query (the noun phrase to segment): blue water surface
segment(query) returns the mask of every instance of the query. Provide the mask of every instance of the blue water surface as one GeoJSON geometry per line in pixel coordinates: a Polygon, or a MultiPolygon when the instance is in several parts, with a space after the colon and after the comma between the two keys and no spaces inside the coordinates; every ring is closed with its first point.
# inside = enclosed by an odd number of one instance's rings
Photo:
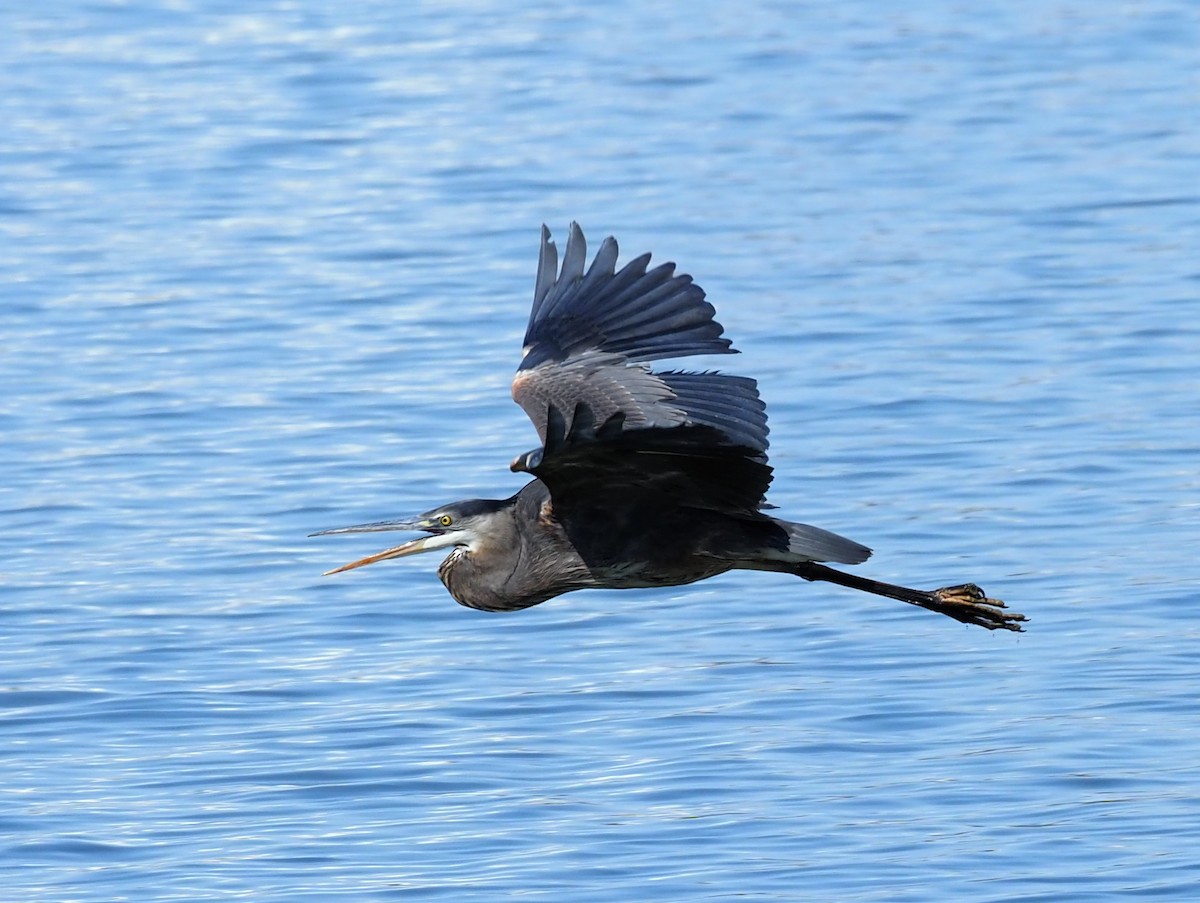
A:
{"type": "Polygon", "coordinates": [[[637,900],[1039,901],[1194,900],[1200,883],[1200,562],[1200,20],[1187,0],[1134,2],[739,4],[135,3],[60,3],[9,10],[0,58],[0,707],[0,901],[637,900]],[[670,590],[576,593],[516,615],[487,615],[455,606],[437,580],[432,555],[322,579],[322,570],[383,547],[380,536],[305,538],[319,528],[409,514],[458,497],[511,495],[523,482],[506,465],[536,437],[507,394],[528,312],[541,222],[562,238],[574,218],[593,240],[616,233],[626,259],[648,249],[698,278],[743,355],[718,363],[759,379],[772,419],[773,500],[786,516],[836,529],[878,550],[861,573],[921,587],[974,580],[1033,618],[1025,635],[991,634],[901,604],[780,575],[741,573],[670,590]]]}

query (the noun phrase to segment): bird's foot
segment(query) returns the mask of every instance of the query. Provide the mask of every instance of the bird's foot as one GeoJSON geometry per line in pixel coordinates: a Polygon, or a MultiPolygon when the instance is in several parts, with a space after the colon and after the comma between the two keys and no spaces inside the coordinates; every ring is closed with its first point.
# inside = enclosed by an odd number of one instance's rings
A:
{"type": "Polygon", "coordinates": [[[1003,601],[987,597],[983,590],[975,584],[968,583],[934,590],[929,593],[931,604],[923,606],[947,615],[964,623],[973,624],[992,630],[1002,629],[1021,633],[1024,629],[1021,623],[1029,620],[1022,614],[1008,611],[1003,601]]]}

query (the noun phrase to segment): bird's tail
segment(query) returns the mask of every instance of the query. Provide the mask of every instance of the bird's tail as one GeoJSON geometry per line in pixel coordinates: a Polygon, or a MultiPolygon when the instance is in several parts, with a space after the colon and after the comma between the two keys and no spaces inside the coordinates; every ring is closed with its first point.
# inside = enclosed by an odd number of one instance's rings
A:
{"type": "Polygon", "coordinates": [[[809,561],[826,562],[834,562],[844,564],[858,564],[867,560],[872,553],[871,549],[845,537],[824,529],[809,525],[773,519],[778,526],[785,530],[788,536],[788,552],[809,561]]]}

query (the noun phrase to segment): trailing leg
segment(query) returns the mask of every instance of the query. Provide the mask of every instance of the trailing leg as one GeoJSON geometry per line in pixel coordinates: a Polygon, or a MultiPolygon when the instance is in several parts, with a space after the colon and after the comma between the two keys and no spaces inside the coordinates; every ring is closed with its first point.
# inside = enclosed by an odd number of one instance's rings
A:
{"type": "Polygon", "coordinates": [[[971,583],[926,591],[890,584],[843,572],[815,562],[801,562],[790,566],[791,572],[809,581],[823,581],[902,601],[946,615],[964,623],[979,625],[990,630],[1003,629],[1018,632],[1024,631],[1020,623],[1028,620],[1024,615],[1008,611],[1001,600],[988,598],[980,587],[971,583]]]}

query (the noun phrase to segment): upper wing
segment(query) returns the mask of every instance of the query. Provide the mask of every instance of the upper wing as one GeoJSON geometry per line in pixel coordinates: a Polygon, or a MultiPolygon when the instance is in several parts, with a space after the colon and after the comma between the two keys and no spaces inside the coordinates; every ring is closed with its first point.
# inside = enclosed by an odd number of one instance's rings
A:
{"type": "Polygon", "coordinates": [[[651,372],[645,361],[692,355],[735,353],[701,288],[669,262],[648,270],[649,253],[616,270],[617,241],[606,238],[585,273],[586,243],[579,227],[572,223],[561,270],[549,231],[544,226],[533,308],[524,343],[524,353],[512,386],[513,397],[533,421],[544,447],[514,461],[513,469],[533,472],[557,495],[612,491],[623,485],[658,488],[698,506],[754,510],[761,504],[772,473],[766,462],[767,432],[765,409],[753,379],[714,373],[651,372]]]}
{"type": "Polygon", "coordinates": [[[704,300],[705,292],[686,274],[675,275],[675,264],[667,262],[647,271],[649,252],[627,263],[618,273],[615,269],[619,249],[614,238],[606,237],[585,275],[586,241],[579,226],[572,222],[561,271],[557,273],[557,249],[544,224],[532,312],[525,338],[521,371],[549,361],[562,361],[588,349],[617,354],[631,361],[645,361],[699,354],[735,353],[729,340],[721,337],[724,328],[712,319],[715,309],[704,300]]]}

